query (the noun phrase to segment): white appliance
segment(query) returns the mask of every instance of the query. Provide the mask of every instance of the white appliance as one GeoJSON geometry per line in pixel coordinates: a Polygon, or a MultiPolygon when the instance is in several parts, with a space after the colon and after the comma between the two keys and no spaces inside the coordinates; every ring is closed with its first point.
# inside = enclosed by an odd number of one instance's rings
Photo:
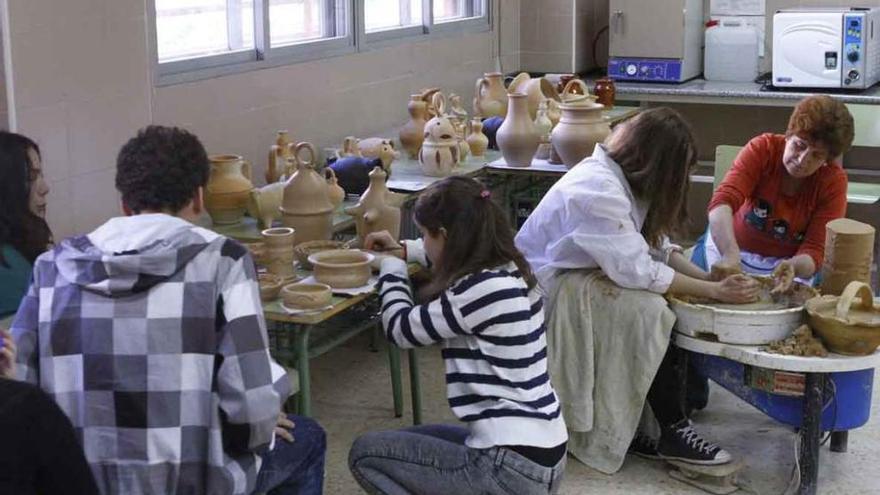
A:
{"type": "Polygon", "coordinates": [[[743,82],[751,82],[757,78],[759,61],[758,52],[759,37],[755,28],[737,20],[726,20],[707,28],[705,36],[704,67],[704,78],[708,81],[743,82]]]}
{"type": "Polygon", "coordinates": [[[702,72],[703,0],[610,0],[609,35],[610,39],[608,73],[609,77],[619,80],[663,82],[681,82],[698,76],[702,72]]]}
{"type": "Polygon", "coordinates": [[[765,15],[765,0],[710,0],[710,15],[738,16],[742,15],[757,16],[761,16],[765,15]]]}
{"type": "Polygon", "coordinates": [[[880,80],[880,8],[830,8],[828,9],[787,9],[776,11],[773,20],[773,44],[772,63],[773,85],[780,87],[832,88],[847,88],[862,89],[870,87],[880,80]]]}

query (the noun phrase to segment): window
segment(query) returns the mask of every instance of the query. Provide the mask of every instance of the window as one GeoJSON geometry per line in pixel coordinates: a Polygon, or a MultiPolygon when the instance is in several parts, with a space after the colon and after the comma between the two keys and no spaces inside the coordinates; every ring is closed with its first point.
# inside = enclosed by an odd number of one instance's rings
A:
{"type": "Polygon", "coordinates": [[[281,46],[324,39],[344,37],[347,31],[345,0],[269,0],[269,17],[272,46],[281,46]]]}
{"type": "Polygon", "coordinates": [[[157,46],[159,63],[254,49],[254,19],[253,0],[156,0],[157,46]]]}
{"type": "Polygon", "coordinates": [[[367,33],[376,31],[423,25],[422,0],[365,0],[365,27],[367,33]]]}
{"type": "Polygon", "coordinates": [[[483,16],[482,1],[478,0],[433,0],[433,17],[435,22],[446,22],[483,16]]]}

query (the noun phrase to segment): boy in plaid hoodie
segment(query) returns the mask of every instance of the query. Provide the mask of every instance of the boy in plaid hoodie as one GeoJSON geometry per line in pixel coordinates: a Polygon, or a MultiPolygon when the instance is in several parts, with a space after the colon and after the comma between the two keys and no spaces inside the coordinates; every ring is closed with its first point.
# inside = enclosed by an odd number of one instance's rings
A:
{"type": "Polygon", "coordinates": [[[321,493],[325,447],[324,431],[313,421],[297,417],[294,443],[291,419],[278,413],[290,390],[285,371],[270,358],[253,261],[245,248],[236,242],[190,223],[202,213],[210,165],[205,151],[196,137],[181,129],[150,126],[124,145],[118,158],[116,181],[126,216],[112,219],[90,234],[67,239],[35,261],[32,284],[11,327],[18,350],[18,376],[46,390],[71,419],[102,494],[248,494],[254,491],[277,493],[321,493]]]}

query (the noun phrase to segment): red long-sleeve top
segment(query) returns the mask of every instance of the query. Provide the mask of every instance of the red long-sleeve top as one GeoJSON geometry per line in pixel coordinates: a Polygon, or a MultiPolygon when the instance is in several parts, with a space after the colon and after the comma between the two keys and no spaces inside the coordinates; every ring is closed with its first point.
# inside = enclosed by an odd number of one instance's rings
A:
{"type": "Polygon", "coordinates": [[[734,212],[734,234],[740,249],[765,256],[790,257],[800,254],[808,254],[814,261],[817,269],[823,264],[827,222],[844,216],[846,212],[847,174],[839,165],[828,164],[822,167],[804,181],[794,196],[782,193],[782,180],[786,172],[782,161],[785,142],[784,135],[766,133],[754,138],[740,151],[732,166],[710,201],[709,212],[721,204],[728,204],[734,212]]]}

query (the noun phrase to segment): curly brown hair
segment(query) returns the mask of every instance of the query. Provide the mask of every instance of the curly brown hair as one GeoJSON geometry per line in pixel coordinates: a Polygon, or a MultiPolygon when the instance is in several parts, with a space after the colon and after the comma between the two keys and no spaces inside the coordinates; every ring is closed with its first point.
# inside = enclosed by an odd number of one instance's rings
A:
{"type": "Polygon", "coordinates": [[[801,100],[795,108],[790,118],[785,137],[795,135],[827,150],[829,159],[838,157],[847,152],[852,145],[854,134],[854,124],[852,116],[844,103],[827,95],[813,95],[801,100]]]}

